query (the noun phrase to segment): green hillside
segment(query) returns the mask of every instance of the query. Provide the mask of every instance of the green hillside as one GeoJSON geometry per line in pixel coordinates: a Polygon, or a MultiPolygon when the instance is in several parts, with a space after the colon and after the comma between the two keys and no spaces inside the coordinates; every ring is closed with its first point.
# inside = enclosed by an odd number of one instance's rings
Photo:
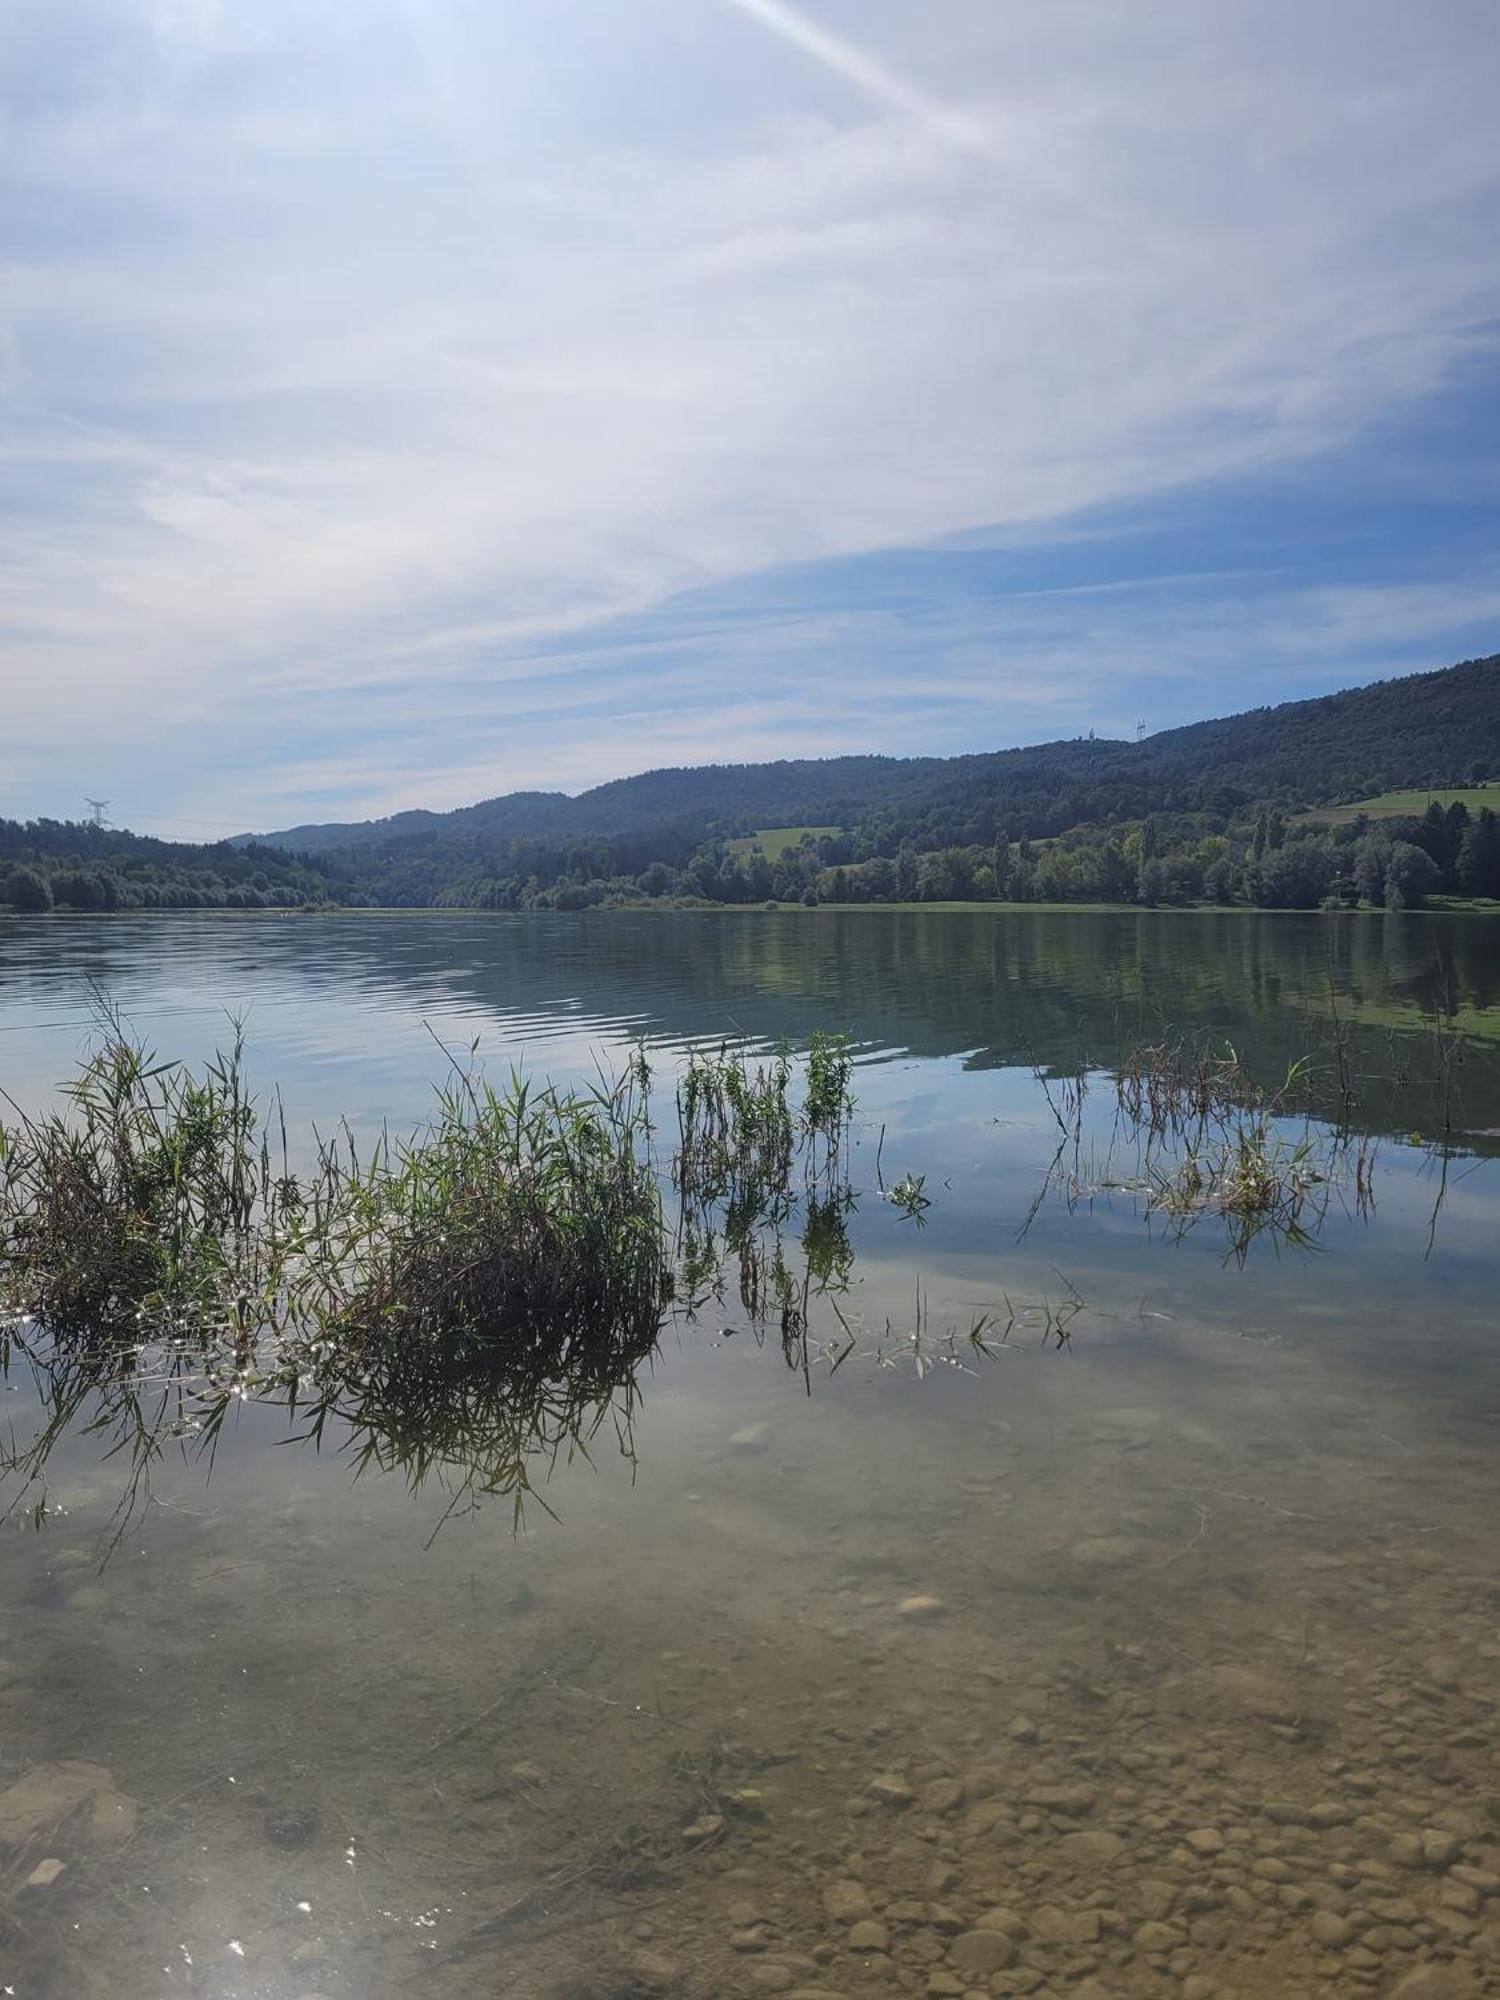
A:
{"type": "Polygon", "coordinates": [[[305,826],[263,838],[201,848],[61,822],[0,822],[0,900],[18,908],[287,907],[323,901],[391,906],[571,910],[629,901],[1236,903],[1307,909],[1325,901],[1413,907],[1430,896],[1500,898],[1500,781],[1500,664],[1497,657],[1182,728],[1132,743],[1085,738],[945,759],[858,756],[652,771],[579,794],[515,793],[447,813],[414,812],[355,825],[305,826]]]}
{"type": "Polygon", "coordinates": [[[763,827],[753,834],[728,843],[729,850],[742,859],[748,859],[757,850],[772,862],[782,860],[788,852],[799,847],[808,836],[815,840],[835,837],[843,830],[835,825],[818,826],[763,827]]]}
{"type": "Polygon", "coordinates": [[[1337,806],[1319,808],[1305,816],[1327,824],[1349,823],[1363,817],[1375,820],[1396,817],[1421,817],[1434,802],[1446,809],[1461,803],[1468,812],[1476,816],[1485,809],[1500,810],[1500,782],[1482,786],[1421,787],[1390,791],[1337,806]]]}

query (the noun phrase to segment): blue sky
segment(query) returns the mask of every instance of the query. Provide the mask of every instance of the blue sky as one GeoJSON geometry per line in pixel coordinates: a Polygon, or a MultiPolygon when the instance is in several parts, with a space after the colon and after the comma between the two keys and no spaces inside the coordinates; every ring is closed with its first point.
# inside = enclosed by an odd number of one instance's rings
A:
{"type": "Polygon", "coordinates": [[[1181,722],[1500,649],[1500,39],[1489,0],[1154,0],[922,0],[321,0],[7,0],[0,33],[0,812],[72,814],[101,794],[119,822],[183,837],[461,802],[521,786],[576,788],[651,765],[862,750],[943,752],[1181,722]]]}

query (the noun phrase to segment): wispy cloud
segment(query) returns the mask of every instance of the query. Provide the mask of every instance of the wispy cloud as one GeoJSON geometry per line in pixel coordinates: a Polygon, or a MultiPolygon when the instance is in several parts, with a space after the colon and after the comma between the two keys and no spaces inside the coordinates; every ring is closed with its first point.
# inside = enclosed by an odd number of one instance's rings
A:
{"type": "Polygon", "coordinates": [[[731,5],[874,99],[881,106],[928,128],[953,146],[991,157],[995,149],[984,125],[918,87],[907,77],[894,71],[868,50],[821,25],[806,13],[782,0],[726,0],[731,5]]]}
{"type": "MultiPolygon", "coordinates": [[[[1179,0],[1145,13],[1096,0],[1061,7],[778,0],[526,0],[487,10],[448,0],[184,0],[121,10],[107,0],[13,0],[0,45],[0,645],[8,804],[54,810],[97,788],[126,810],[257,819],[257,771],[303,772],[300,809],[376,810],[533,781],[572,784],[676,756],[947,742],[949,726],[865,685],[866,655],[939,690],[959,742],[1065,724],[1089,706],[1067,689],[1008,690],[1025,635],[955,574],[924,579],[926,622],[844,600],[829,617],[819,566],[964,537],[1002,551],[1082,538],[1177,489],[1206,490],[1343,455],[1493,350],[1500,307],[1498,40],[1466,0],[1415,11],[1395,0],[1179,0]],[[738,622],[731,607],[774,571],[786,620],[738,622]],[[799,680],[746,709],[744,691],[793,670],[799,680]],[[399,710],[407,746],[393,753],[380,733],[399,710]]],[[[1073,594],[1057,602],[1057,648],[1132,683],[1146,637],[1073,594]]],[[[1222,702],[1224,667],[1207,655],[1181,678],[1183,711],[1222,702]]],[[[1403,615],[1442,638],[1441,576],[1403,615]]],[[[1245,700],[1278,678],[1239,650],[1245,700]]],[[[1493,501],[1493,468],[1470,479],[1472,505],[1493,501]]],[[[1242,562],[1229,531],[1205,564],[1242,562]]]]}

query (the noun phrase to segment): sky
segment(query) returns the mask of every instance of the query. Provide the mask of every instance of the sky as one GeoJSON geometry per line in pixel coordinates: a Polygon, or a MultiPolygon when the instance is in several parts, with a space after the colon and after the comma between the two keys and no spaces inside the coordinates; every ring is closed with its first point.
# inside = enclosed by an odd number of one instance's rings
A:
{"type": "Polygon", "coordinates": [[[0,814],[78,816],[101,796],[113,822],[184,839],[465,803],[516,788],[577,789],[646,767],[860,751],[950,753],[1081,734],[1128,735],[1500,650],[1500,38],[1492,0],[805,0],[6,0],[0,11],[0,814]]]}

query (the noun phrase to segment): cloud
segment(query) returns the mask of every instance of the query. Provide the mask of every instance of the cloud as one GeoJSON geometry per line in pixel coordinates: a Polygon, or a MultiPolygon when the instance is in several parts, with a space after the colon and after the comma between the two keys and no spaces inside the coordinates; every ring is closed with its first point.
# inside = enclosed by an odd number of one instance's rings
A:
{"type": "MultiPolygon", "coordinates": [[[[758,574],[983,531],[996,544],[1072,533],[1081,513],[1336,453],[1491,346],[1500,310],[1500,151],[1491,116],[1500,51],[1481,9],[1332,0],[1312,17],[1277,0],[975,9],[964,0],[827,6],[540,0],[483,10],[459,0],[192,0],[122,11],[97,0],[18,0],[0,34],[7,122],[0,128],[0,669],[31,792],[87,781],[118,796],[168,741],[174,774],[219,761],[224,734],[282,773],[310,733],[307,803],[325,794],[331,752],[363,777],[346,804],[381,810],[419,790],[445,802],[549,772],[566,783],[680,755],[903,742],[897,712],[852,714],[842,673],[851,626],[802,628],[799,671],[828,675],[830,699],[741,714],[736,678],[755,671],[727,629],[630,732],[613,728],[646,656],[608,651],[617,628],[758,574]],[[370,744],[394,704],[425,716],[420,781],[370,744]],[[486,688],[484,761],[471,738],[474,686],[486,688]],[[616,676],[583,707],[571,690],[586,673],[616,676]]],[[[983,621],[933,621],[934,646],[991,645],[983,621]]],[[[1073,602],[1075,651],[1092,629],[1073,602]]],[[[968,730],[1004,725],[976,705],[968,730]]]]}
{"type": "Polygon", "coordinates": [[[948,143],[983,156],[991,152],[990,138],[982,124],[935,98],[849,40],[828,31],[804,12],[779,0],[728,0],[728,3],[873,98],[880,105],[906,119],[925,125],[948,143]]]}

